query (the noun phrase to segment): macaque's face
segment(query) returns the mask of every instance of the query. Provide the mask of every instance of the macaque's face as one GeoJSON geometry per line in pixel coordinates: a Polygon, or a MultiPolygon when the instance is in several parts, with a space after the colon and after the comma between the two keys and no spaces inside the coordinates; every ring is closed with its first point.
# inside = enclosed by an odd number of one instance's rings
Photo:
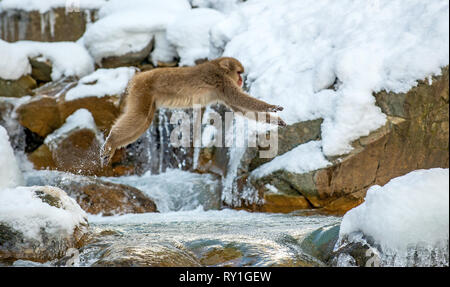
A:
{"type": "Polygon", "coordinates": [[[244,68],[242,64],[237,60],[233,58],[229,57],[225,57],[225,58],[218,59],[220,67],[225,70],[227,76],[231,77],[236,84],[240,87],[244,86],[243,85],[242,73],[244,72],[244,68]]]}
{"type": "Polygon", "coordinates": [[[229,75],[233,78],[239,87],[242,87],[243,85],[242,73],[244,72],[244,69],[241,63],[237,61],[233,64],[234,68],[231,73],[233,74],[229,75]]]}

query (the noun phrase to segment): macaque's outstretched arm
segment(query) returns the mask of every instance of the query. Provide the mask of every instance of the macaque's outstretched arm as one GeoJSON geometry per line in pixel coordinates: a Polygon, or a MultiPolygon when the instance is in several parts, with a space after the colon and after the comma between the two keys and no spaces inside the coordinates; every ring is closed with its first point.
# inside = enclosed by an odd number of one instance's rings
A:
{"type": "Polygon", "coordinates": [[[284,109],[280,106],[272,105],[258,99],[252,97],[243,92],[240,87],[236,85],[233,81],[225,79],[224,82],[223,99],[227,105],[237,108],[243,108],[241,109],[257,112],[274,112],[281,111],[284,109]]]}

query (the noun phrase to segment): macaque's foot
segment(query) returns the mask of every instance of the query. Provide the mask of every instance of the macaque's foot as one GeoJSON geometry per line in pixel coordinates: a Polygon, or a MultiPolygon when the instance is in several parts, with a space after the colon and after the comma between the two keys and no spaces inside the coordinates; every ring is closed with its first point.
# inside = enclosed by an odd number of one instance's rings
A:
{"type": "Polygon", "coordinates": [[[278,120],[278,126],[282,127],[286,127],[287,125],[280,117],[278,120]]]}
{"type": "Polygon", "coordinates": [[[103,167],[108,166],[114,154],[114,152],[111,146],[110,146],[107,141],[102,147],[100,151],[100,156],[101,166],[103,167]]]}
{"type": "Polygon", "coordinates": [[[284,108],[280,106],[276,105],[272,105],[274,106],[270,106],[267,111],[268,112],[273,112],[282,111],[284,108]]]}

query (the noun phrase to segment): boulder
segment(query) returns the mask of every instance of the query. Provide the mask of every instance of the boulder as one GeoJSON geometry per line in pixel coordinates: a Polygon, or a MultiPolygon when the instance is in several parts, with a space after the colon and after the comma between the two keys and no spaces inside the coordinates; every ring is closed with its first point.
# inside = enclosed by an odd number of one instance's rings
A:
{"type": "Polygon", "coordinates": [[[102,255],[99,260],[95,262],[92,266],[99,267],[200,267],[201,265],[193,255],[185,251],[170,245],[165,245],[158,243],[154,243],[154,244],[142,246],[143,245],[130,246],[118,244],[115,244],[108,248],[106,250],[102,255]]]}
{"type": "Polygon", "coordinates": [[[34,186],[30,187],[20,187],[0,190],[0,261],[12,262],[19,259],[43,262],[62,257],[69,248],[79,248],[85,245],[88,232],[88,224],[85,213],[76,202],[72,199],[61,189],[49,186],[34,186]]]}
{"type": "Polygon", "coordinates": [[[148,44],[148,45],[141,50],[136,52],[130,52],[120,56],[113,56],[101,59],[101,63],[100,66],[104,68],[113,68],[125,66],[136,66],[141,64],[149,55],[153,48],[154,42],[153,38],[148,44]]]}
{"type": "Polygon", "coordinates": [[[72,12],[68,11],[63,7],[55,8],[42,14],[38,11],[8,10],[4,10],[0,12],[0,38],[9,42],[13,42],[21,40],[27,40],[44,42],[77,41],[85,32],[87,24],[94,22],[97,18],[97,10],[82,10],[78,12],[72,12]]]}
{"type": "Polygon", "coordinates": [[[44,58],[40,57],[36,57],[29,59],[30,64],[32,68],[31,76],[37,81],[46,83],[52,81],[51,75],[52,71],[52,63],[48,60],[44,58]]]}
{"type": "Polygon", "coordinates": [[[57,100],[53,97],[48,96],[44,95],[33,97],[31,101],[25,103],[19,106],[16,111],[18,120],[22,126],[26,127],[26,128],[42,137],[46,136],[58,128],[64,123],[60,116],[57,100]]]}
{"type": "Polygon", "coordinates": [[[334,224],[322,227],[314,231],[305,237],[302,241],[300,245],[303,251],[312,256],[319,259],[323,262],[326,263],[332,258],[334,247],[339,237],[340,223],[334,224]]]}
{"type": "Polygon", "coordinates": [[[96,214],[109,215],[131,213],[157,212],[156,204],[139,190],[133,187],[121,184],[113,183],[93,177],[89,177],[53,171],[39,171],[25,174],[27,185],[43,184],[56,186],[65,190],[69,196],[76,200],[83,210],[91,214],[96,214]]]}
{"type": "Polygon", "coordinates": [[[28,95],[34,95],[33,89],[37,87],[36,80],[30,75],[25,75],[16,80],[10,80],[0,79],[0,97],[22,97],[28,95]]]}

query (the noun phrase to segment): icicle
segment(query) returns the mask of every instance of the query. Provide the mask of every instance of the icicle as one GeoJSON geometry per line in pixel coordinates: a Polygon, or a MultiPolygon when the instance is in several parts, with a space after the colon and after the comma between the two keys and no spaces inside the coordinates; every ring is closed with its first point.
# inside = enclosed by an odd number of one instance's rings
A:
{"type": "Polygon", "coordinates": [[[55,30],[56,16],[54,11],[53,9],[49,11],[49,17],[50,31],[51,37],[54,38],[55,34],[55,30]]]}
{"type": "Polygon", "coordinates": [[[45,33],[46,27],[46,13],[44,14],[40,14],[40,23],[41,31],[41,35],[42,37],[45,33]]]}

